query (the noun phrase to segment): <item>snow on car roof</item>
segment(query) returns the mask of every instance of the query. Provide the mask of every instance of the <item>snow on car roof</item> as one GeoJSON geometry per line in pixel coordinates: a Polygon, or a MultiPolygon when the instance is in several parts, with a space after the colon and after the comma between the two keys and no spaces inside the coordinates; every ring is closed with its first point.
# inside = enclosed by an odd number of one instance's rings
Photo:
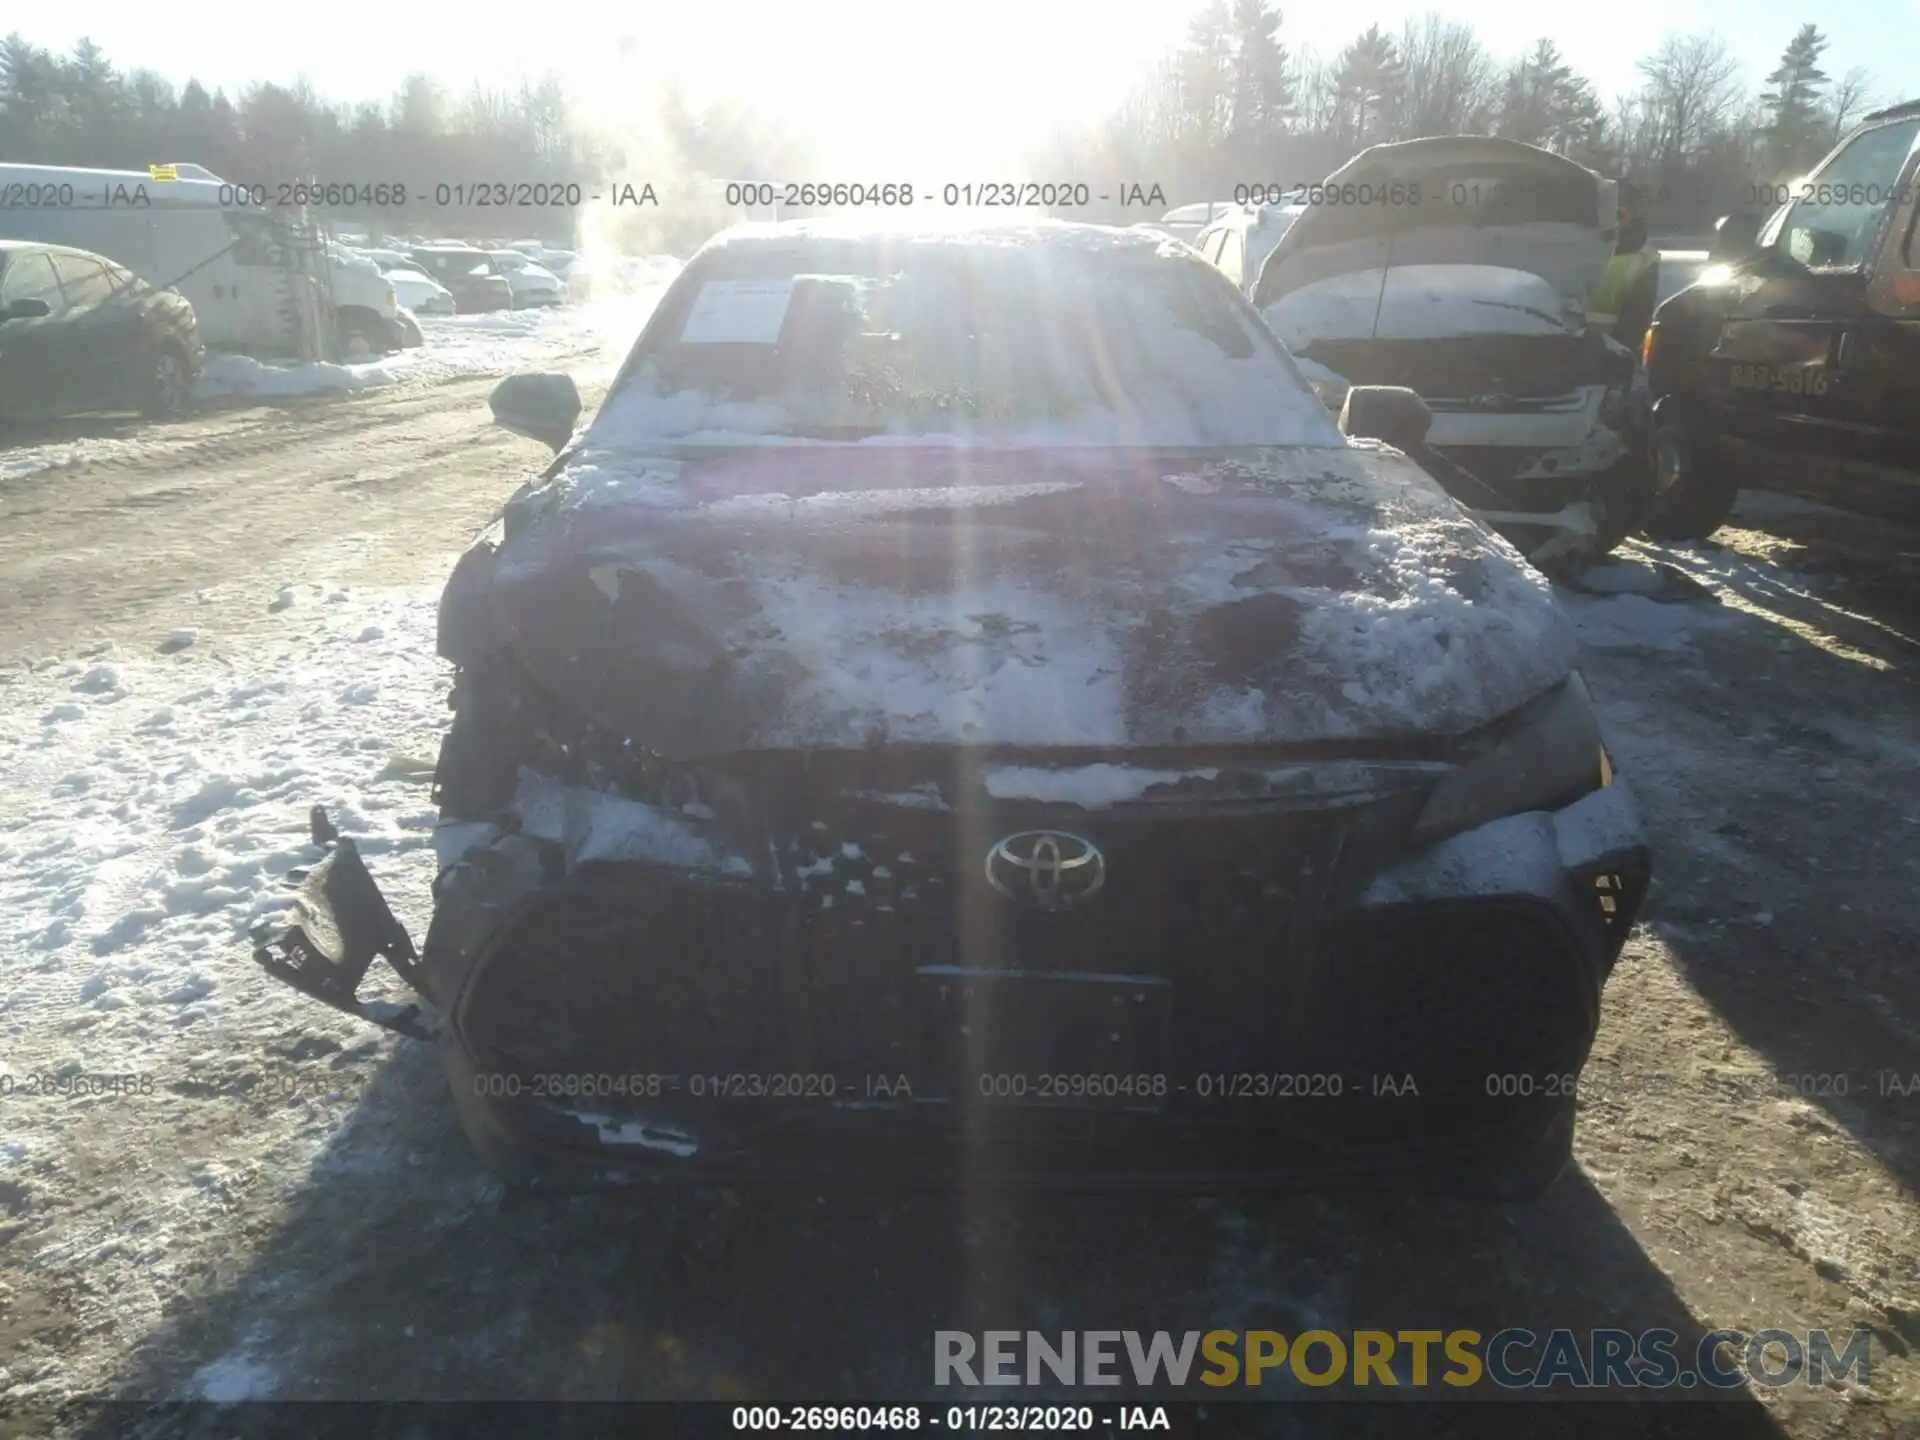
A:
{"type": "Polygon", "coordinates": [[[722,232],[708,243],[710,248],[730,248],[798,241],[826,241],[903,240],[909,242],[1074,248],[1089,251],[1115,250],[1186,255],[1185,247],[1163,235],[1143,230],[987,211],[954,210],[933,219],[896,212],[885,216],[851,213],[775,222],[742,222],[722,232]]]}

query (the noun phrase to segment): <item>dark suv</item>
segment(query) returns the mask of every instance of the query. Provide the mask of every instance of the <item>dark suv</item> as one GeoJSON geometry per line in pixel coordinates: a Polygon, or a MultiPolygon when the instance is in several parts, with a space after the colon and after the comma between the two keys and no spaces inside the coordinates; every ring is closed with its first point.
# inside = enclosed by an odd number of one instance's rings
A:
{"type": "Polygon", "coordinates": [[[1863,508],[1909,510],[1920,495],[1920,196],[1920,99],[1868,115],[1808,176],[1789,185],[1757,188],[1780,204],[1764,221],[1756,212],[1723,217],[1702,279],[1660,305],[1643,350],[1654,400],[1657,491],[1649,531],[1670,539],[1704,538],[1726,521],[1743,483],[1799,491],[1863,508]]]}
{"type": "Polygon", "coordinates": [[[155,418],[177,418],[188,411],[204,354],[192,306],[176,292],[158,289],[112,261],[84,250],[25,241],[0,240],[0,420],[44,419],[87,411],[131,409],[155,418]]]}
{"type": "Polygon", "coordinates": [[[459,314],[510,309],[513,303],[510,283],[487,253],[477,248],[460,246],[416,246],[407,253],[452,293],[459,314]]]}

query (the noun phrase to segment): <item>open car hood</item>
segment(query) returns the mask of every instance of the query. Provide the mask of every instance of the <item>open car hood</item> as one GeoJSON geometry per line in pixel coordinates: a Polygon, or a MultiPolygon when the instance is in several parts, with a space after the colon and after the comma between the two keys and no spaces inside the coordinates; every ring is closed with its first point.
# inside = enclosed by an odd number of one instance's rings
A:
{"type": "Polygon", "coordinates": [[[1574,640],[1545,580],[1397,450],[1365,443],[1196,454],[1101,448],[1024,449],[776,445],[640,452],[583,446],[510,506],[483,585],[442,600],[442,632],[481,623],[508,645],[540,688],[574,712],[649,749],[682,760],[758,750],[854,749],[883,744],[1064,750],[1403,741],[1430,745],[1491,721],[1559,682],[1573,665],[1574,640]]]}
{"type": "Polygon", "coordinates": [[[1586,326],[1584,305],[1571,302],[1542,278],[1525,270],[1483,265],[1395,264],[1390,270],[1362,269],[1331,276],[1287,291],[1265,307],[1262,317],[1296,356],[1318,341],[1368,339],[1419,341],[1486,335],[1537,336],[1583,336],[1586,326]]]}
{"type": "Polygon", "coordinates": [[[1253,295],[1262,311],[1290,292],[1338,276],[1407,265],[1480,266],[1527,272],[1544,280],[1564,299],[1583,305],[1612,254],[1617,216],[1617,183],[1559,155],[1515,141],[1490,137],[1450,136],[1374,146],[1328,176],[1327,190],[1353,202],[1311,205],[1268,256],[1253,295]]]}

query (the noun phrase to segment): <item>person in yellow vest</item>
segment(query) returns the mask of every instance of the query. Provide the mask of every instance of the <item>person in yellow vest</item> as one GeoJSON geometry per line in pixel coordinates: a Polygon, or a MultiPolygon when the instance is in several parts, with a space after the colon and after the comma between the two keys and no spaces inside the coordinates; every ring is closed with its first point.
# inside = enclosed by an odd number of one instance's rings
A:
{"type": "Polygon", "coordinates": [[[1640,217],[1637,188],[1622,180],[1619,191],[1619,215],[1614,252],[1589,302],[1588,322],[1603,329],[1638,357],[1658,296],[1658,251],[1650,243],[1644,220],[1640,217]]]}

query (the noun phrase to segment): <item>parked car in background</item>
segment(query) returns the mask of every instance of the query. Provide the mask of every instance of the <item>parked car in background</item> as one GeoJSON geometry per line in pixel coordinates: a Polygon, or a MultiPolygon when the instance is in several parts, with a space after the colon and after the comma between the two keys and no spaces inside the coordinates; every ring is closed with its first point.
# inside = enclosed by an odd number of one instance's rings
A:
{"type": "Polygon", "coordinates": [[[391,353],[404,345],[404,332],[397,320],[398,299],[395,288],[372,259],[338,243],[328,244],[330,290],[333,298],[339,357],[350,360],[391,353]]]}
{"type": "Polygon", "coordinates": [[[1201,1185],[1339,1178],[1530,1197],[1565,1168],[1603,989],[1645,897],[1651,862],[1632,793],[1615,778],[1570,623],[1545,582],[1395,446],[1430,416],[1406,392],[1356,388],[1340,427],[1239,292],[1189,250],[1141,233],[1051,221],[877,223],[858,214],[727,233],[696,254],[662,297],[590,426],[568,376],[512,376],[491,397],[496,419],[560,452],[457,563],[439,605],[438,652],[455,665],[452,720],[437,761],[433,921],[417,951],[356,848],[320,811],[312,834],[333,849],[307,874],[291,929],[257,931],[259,963],[316,1001],[437,1044],[474,1148],[510,1182],[642,1178],[1201,1185]],[[551,1094],[539,1074],[790,1074],[804,1063],[823,1075],[889,1076],[886,1091],[717,1100],[697,1085],[551,1094]],[[1200,1073],[1417,1076],[1389,1097],[1359,1081],[1298,1105],[1223,1104],[1190,1078],[1200,1073]],[[376,953],[386,955],[421,1003],[362,1002],[355,994],[376,953]],[[1109,1087],[997,1089],[997,1075],[1113,1076],[1109,1087]],[[1564,1076],[1515,1095],[1487,1075],[1564,1076]]]}
{"type": "Polygon", "coordinates": [[[427,276],[428,271],[406,251],[391,248],[375,247],[361,252],[380,266],[383,272],[390,274],[396,270],[404,270],[427,276]]]}
{"type": "Polygon", "coordinates": [[[567,286],[569,299],[577,301],[591,298],[594,276],[592,268],[578,252],[567,249],[543,247],[538,256],[539,263],[562,280],[567,286]]]}
{"type": "Polygon", "coordinates": [[[107,258],[69,247],[0,239],[0,419],[19,421],[93,411],[134,410],[155,419],[174,419],[188,412],[205,355],[191,303],[174,291],[159,289],[107,258]]]}
{"type": "Polygon", "coordinates": [[[1703,277],[1658,307],[1643,353],[1653,398],[1656,463],[1650,532],[1672,539],[1703,539],[1728,519],[1742,485],[1761,485],[1906,517],[1920,512],[1920,99],[1869,114],[1804,179],[1777,188],[1780,203],[1767,219],[1753,212],[1723,218],[1703,277]]]}
{"type": "Polygon", "coordinates": [[[409,267],[396,267],[385,271],[386,278],[393,285],[399,304],[416,315],[453,315],[457,309],[455,298],[451,291],[423,270],[409,267]]]}
{"type": "Polygon", "coordinates": [[[1647,392],[1632,352],[1587,321],[1587,299],[1611,258],[1617,222],[1617,183],[1559,155],[1516,141],[1478,136],[1447,136],[1371,147],[1326,178],[1325,190],[1356,203],[1310,205],[1282,236],[1265,263],[1253,293],[1261,312],[1293,354],[1348,383],[1413,388],[1435,416],[1427,444],[1459,472],[1455,494],[1541,566],[1577,573],[1640,527],[1652,481],[1647,392]]]}
{"type": "Polygon", "coordinates": [[[1243,207],[1239,203],[1228,201],[1216,201],[1184,205],[1170,210],[1158,222],[1159,227],[1190,244],[1205,229],[1219,219],[1243,207]]]}
{"type": "Polygon", "coordinates": [[[251,204],[248,191],[210,177],[199,167],[183,167],[178,181],[155,181],[149,173],[0,163],[0,191],[11,199],[0,211],[0,237],[75,247],[106,257],[160,288],[177,288],[194,309],[202,339],[209,349],[313,359],[336,354],[339,330],[318,230],[304,210],[251,204]]]}
{"type": "Polygon", "coordinates": [[[509,247],[488,252],[496,268],[505,275],[512,291],[514,309],[563,305],[568,297],[568,287],[556,274],[521,251],[509,247]]]}
{"type": "Polygon", "coordinates": [[[1259,277],[1266,258],[1305,209],[1304,205],[1270,205],[1262,206],[1238,206],[1203,229],[1189,242],[1241,289],[1250,294],[1259,277]]]}
{"type": "Polygon", "coordinates": [[[513,309],[513,292],[509,281],[486,252],[475,247],[439,244],[416,247],[409,253],[428,273],[452,293],[459,314],[513,309]]]}

